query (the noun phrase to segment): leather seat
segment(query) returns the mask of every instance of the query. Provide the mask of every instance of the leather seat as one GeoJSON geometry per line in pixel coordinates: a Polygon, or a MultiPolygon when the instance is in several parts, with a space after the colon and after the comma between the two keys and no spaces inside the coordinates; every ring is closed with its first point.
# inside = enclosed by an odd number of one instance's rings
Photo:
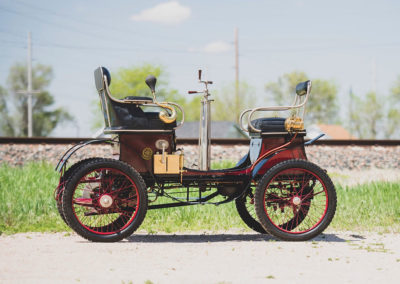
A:
{"type": "MultiPolygon", "coordinates": [[[[285,128],[285,118],[273,117],[269,117],[271,118],[262,118],[256,119],[252,121],[252,126],[253,124],[254,128],[259,129],[263,132],[288,132],[285,128]]],[[[254,132],[249,126],[249,132],[254,132]]]]}
{"type": "Polygon", "coordinates": [[[160,120],[159,116],[159,112],[144,112],[139,106],[135,104],[131,104],[112,102],[112,106],[115,113],[114,119],[112,123],[114,129],[139,130],[172,130],[176,126],[176,122],[167,124],[160,120]]]}
{"type": "Polygon", "coordinates": [[[111,82],[111,76],[108,70],[104,67],[100,67],[95,70],[95,79],[96,87],[99,93],[100,97],[106,126],[105,130],[110,133],[113,131],[130,130],[138,131],[143,130],[150,131],[148,130],[161,131],[159,130],[173,131],[177,126],[176,121],[169,123],[164,123],[159,117],[160,112],[147,112],[142,109],[141,106],[148,102],[152,104],[153,100],[151,97],[141,96],[128,96],[121,100],[112,98],[106,85],[106,82],[109,86],[111,82]],[[133,100],[136,101],[146,101],[136,103],[128,102],[133,100]],[[105,75],[106,80],[104,78],[105,75]]]}
{"type": "Polygon", "coordinates": [[[125,100],[143,100],[148,101],[150,102],[154,100],[150,97],[138,96],[128,96],[123,99],[125,100]]]}

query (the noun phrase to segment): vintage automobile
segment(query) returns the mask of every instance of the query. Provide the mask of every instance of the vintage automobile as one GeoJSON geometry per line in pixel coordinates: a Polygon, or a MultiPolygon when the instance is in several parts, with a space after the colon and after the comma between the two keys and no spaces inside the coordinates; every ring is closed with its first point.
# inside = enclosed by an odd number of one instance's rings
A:
{"type": "Polygon", "coordinates": [[[56,168],[60,173],[60,181],[55,193],[58,210],[64,221],[77,233],[88,240],[98,242],[114,242],[130,236],[141,224],[148,210],[200,204],[221,204],[234,201],[239,215],[248,227],[260,233],[270,234],[281,240],[294,241],[304,241],[316,237],[329,225],[335,213],[337,200],[335,188],[326,171],[306,159],[305,147],[320,137],[304,142],[305,132],[303,120],[305,108],[311,89],[311,81],[299,83],[296,88],[293,104],[288,106],[261,107],[243,110],[239,119],[241,128],[250,134],[249,151],[233,168],[214,170],[210,168],[210,96],[208,88],[212,81],[203,81],[199,69],[199,80],[205,87],[202,92],[188,91],[202,94],[199,146],[199,166],[195,169],[184,167],[184,150],[177,146],[175,130],[184,123],[184,111],[178,104],[171,102],[158,102],[156,96],[156,78],[148,75],[146,82],[151,91],[152,97],[130,96],[120,100],[110,94],[111,75],[105,67],[99,67],[94,71],[96,88],[99,94],[105,123],[104,134],[110,134],[112,138],[85,141],[70,148],[61,158],[56,168]],[[72,154],[87,145],[107,141],[113,146],[118,159],[94,158],[82,160],[67,168],[67,163],[72,154]],[[264,117],[253,119],[256,113],[269,112],[275,114],[281,111],[291,111],[290,117],[264,117]]]}

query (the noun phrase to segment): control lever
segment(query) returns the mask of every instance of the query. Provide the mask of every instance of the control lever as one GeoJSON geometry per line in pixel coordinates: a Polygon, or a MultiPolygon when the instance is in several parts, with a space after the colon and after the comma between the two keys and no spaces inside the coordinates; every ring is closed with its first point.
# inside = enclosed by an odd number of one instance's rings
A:
{"type": "Polygon", "coordinates": [[[213,84],[213,81],[202,81],[202,71],[200,68],[198,71],[198,75],[199,83],[203,83],[205,86],[205,90],[203,91],[188,91],[188,94],[204,94],[204,97],[208,97],[210,95],[208,91],[208,86],[209,84],[213,84]]]}

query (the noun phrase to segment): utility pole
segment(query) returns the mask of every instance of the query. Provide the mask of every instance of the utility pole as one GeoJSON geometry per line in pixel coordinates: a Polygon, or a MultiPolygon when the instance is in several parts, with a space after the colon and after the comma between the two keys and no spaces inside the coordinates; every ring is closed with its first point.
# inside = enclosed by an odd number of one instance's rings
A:
{"type": "Polygon", "coordinates": [[[240,109],[239,102],[239,55],[238,36],[238,28],[235,28],[234,33],[235,39],[234,43],[235,41],[235,113],[237,119],[239,115],[239,107],[240,109]]]}
{"type": "Polygon", "coordinates": [[[28,137],[32,137],[33,128],[32,109],[32,95],[36,93],[39,93],[41,91],[34,91],[32,88],[32,61],[31,40],[31,34],[32,33],[28,32],[28,36],[27,57],[27,90],[16,92],[18,93],[27,95],[27,105],[28,127],[28,137]]]}
{"type": "Polygon", "coordinates": [[[32,137],[32,129],[33,125],[32,118],[32,73],[31,46],[31,34],[32,33],[28,32],[28,46],[27,67],[27,76],[28,84],[27,88],[28,102],[28,137],[32,137]]]}
{"type": "Polygon", "coordinates": [[[372,92],[376,93],[377,91],[377,74],[376,70],[377,68],[376,63],[376,59],[374,58],[373,57],[371,63],[372,67],[372,92]]]}
{"type": "Polygon", "coordinates": [[[352,131],[353,131],[353,122],[352,124],[353,116],[353,93],[352,86],[350,86],[349,93],[349,101],[348,114],[349,126],[349,130],[352,131]]]}

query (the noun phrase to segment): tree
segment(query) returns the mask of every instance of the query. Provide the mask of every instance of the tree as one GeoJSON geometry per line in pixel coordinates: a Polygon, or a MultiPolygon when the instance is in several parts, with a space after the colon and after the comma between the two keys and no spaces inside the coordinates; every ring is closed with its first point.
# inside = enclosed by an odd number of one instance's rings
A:
{"type": "Polygon", "coordinates": [[[239,109],[236,108],[235,95],[235,83],[230,84],[222,87],[219,91],[215,91],[215,95],[212,96],[214,100],[211,107],[212,115],[212,120],[227,121],[233,121],[237,122],[239,118],[240,113],[245,109],[249,108],[254,107],[255,103],[255,89],[246,82],[240,82],[239,85],[239,104],[238,102],[239,109]]]}
{"type": "MultiPolygon", "coordinates": [[[[151,97],[151,92],[148,86],[146,85],[145,80],[148,75],[153,75],[157,78],[156,93],[156,97],[158,102],[167,101],[174,102],[182,106],[185,111],[185,120],[188,121],[198,120],[199,114],[199,108],[193,111],[195,103],[195,96],[191,101],[182,95],[175,89],[169,88],[167,74],[165,70],[160,66],[156,66],[147,64],[137,66],[133,66],[129,68],[121,68],[115,73],[111,73],[111,78],[110,91],[113,97],[122,99],[128,96],[144,96],[151,97]]],[[[94,110],[95,118],[92,128],[97,129],[104,125],[103,118],[100,114],[101,112],[100,103],[96,99],[97,104],[94,110]]],[[[178,119],[180,118],[178,110],[178,119]]]]}
{"type": "MultiPolygon", "coordinates": [[[[32,86],[34,90],[40,90],[40,93],[34,94],[32,98],[33,136],[48,136],[59,123],[72,120],[71,116],[67,111],[62,108],[51,110],[51,108],[54,103],[54,98],[49,92],[45,90],[49,85],[53,75],[51,66],[36,64],[32,69],[32,86]]],[[[26,90],[27,84],[27,73],[26,66],[21,63],[17,63],[11,67],[7,82],[9,87],[9,92],[13,94],[14,114],[9,114],[9,102],[7,92],[2,88],[0,91],[0,102],[2,105],[1,111],[2,115],[2,122],[1,127],[4,135],[13,136],[27,136],[28,130],[27,96],[18,92],[22,90],[26,90]]]]}
{"type": "Polygon", "coordinates": [[[0,135],[3,135],[11,132],[13,128],[11,124],[10,125],[11,120],[9,116],[8,107],[7,108],[8,93],[6,89],[1,86],[0,87],[0,135]]]}
{"type": "Polygon", "coordinates": [[[388,101],[390,106],[388,111],[387,114],[386,121],[387,119],[387,125],[385,133],[385,137],[387,138],[391,138],[398,135],[400,133],[399,129],[400,121],[400,110],[399,112],[400,106],[400,76],[399,76],[391,89],[391,92],[389,96],[388,101]]]}
{"type": "Polygon", "coordinates": [[[378,131],[382,123],[383,113],[383,105],[377,98],[377,94],[374,92],[370,92],[365,95],[364,99],[362,99],[353,94],[352,93],[350,98],[352,101],[352,109],[349,110],[349,118],[351,122],[351,131],[357,135],[361,139],[375,139],[378,137],[379,131],[378,131]]]}
{"type": "MultiPolygon", "coordinates": [[[[306,119],[313,123],[338,123],[337,117],[339,108],[337,102],[337,86],[333,83],[329,81],[320,79],[312,79],[312,91],[306,106],[306,119]]],[[[295,72],[287,73],[278,78],[277,82],[271,82],[266,84],[265,89],[272,97],[273,101],[278,105],[291,104],[293,99],[293,95],[297,84],[308,80],[306,73],[298,71],[293,71],[295,72]]]]}

